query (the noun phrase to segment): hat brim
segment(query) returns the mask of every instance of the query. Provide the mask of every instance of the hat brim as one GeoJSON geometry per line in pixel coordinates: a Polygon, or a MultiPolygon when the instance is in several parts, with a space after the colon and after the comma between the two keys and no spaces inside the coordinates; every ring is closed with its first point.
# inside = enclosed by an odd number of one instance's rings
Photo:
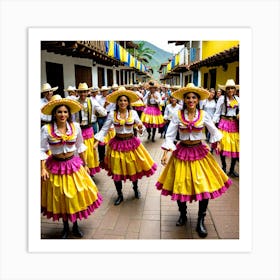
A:
{"type": "Polygon", "coordinates": [[[52,91],[56,91],[58,89],[58,85],[57,87],[55,87],[41,91],[41,93],[52,91]]]}
{"type": "Polygon", "coordinates": [[[79,111],[84,107],[78,102],[72,99],[64,98],[63,99],[55,100],[49,102],[45,105],[42,107],[41,112],[46,115],[51,115],[54,108],[59,105],[66,105],[70,108],[71,114],[77,113],[79,111]]]}
{"type": "Polygon", "coordinates": [[[184,95],[187,93],[195,93],[199,95],[201,100],[207,99],[209,96],[209,92],[206,90],[201,88],[193,87],[183,87],[173,92],[172,95],[174,97],[177,99],[182,100],[184,100],[184,95]]]}
{"type": "Polygon", "coordinates": [[[137,94],[132,91],[128,90],[118,90],[106,96],[106,100],[111,103],[116,103],[118,97],[123,95],[128,97],[130,101],[130,103],[133,103],[139,100],[139,98],[137,94]]]}
{"type": "Polygon", "coordinates": [[[226,91],[226,87],[235,87],[237,91],[238,89],[239,91],[239,85],[218,85],[218,88],[223,89],[221,90],[226,91]]]}

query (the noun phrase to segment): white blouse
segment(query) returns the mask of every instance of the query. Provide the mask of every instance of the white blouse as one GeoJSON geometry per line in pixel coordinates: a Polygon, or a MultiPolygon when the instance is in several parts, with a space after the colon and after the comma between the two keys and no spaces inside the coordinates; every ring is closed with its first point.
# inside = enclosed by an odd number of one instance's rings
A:
{"type": "Polygon", "coordinates": [[[205,125],[210,133],[210,144],[218,141],[222,138],[222,134],[215,125],[213,121],[211,120],[211,116],[206,112],[202,110],[196,110],[196,112],[194,120],[198,119],[200,120],[196,122],[189,122],[187,112],[185,109],[183,115],[186,122],[183,122],[179,116],[182,111],[178,111],[178,114],[174,115],[169,125],[166,133],[165,140],[161,147],[168,150],[176,150],[176,147],[174,143],[178,130],[179,132],[179,139],[183,141],[186,140],[202,140],[205,138],[205,134],[203,128],[205,125]],[[188,121],[189,125],[186,124],[188,121]],[[200,118],[199,116],[200,113],[200,118]]]}
{"type": "MultiPolygon", "coordinates": [[[[224,100],[225,102],[225,96],[220,96],[217,102],[216,110],[214,115],[213,118],[214,123],[218,123],[221,115],[225,115],[226,108],[225,107],[224,100]]],[[[230,106],[228,96],[227,99],[227,112],[226,116],[232,117],[237,115],[237,107],[239,110],[240,100],[238,96],[234,96],[234,97],[238,104],[233,107],[230,106]]]]}
{"type": "MultiPolygon", "coordinates": [[[[84,152],[88,148],[84,144],[80,126],[77,122],[73,122],[74,126],[73,132],[74,133],[72,138],[63,140],[61,138],[62,134],[58,129],[56,123],[54,123],[54,128],[53,132],[58,137],[53,137],[49,132],[49,125],[45,125],[41,127],[41,160],[45,160],[49,157],[46,153],[49,149],[53,155],[64,153],[72,152],[76,151],[78,153],[84,152]]],[[[69,136],[72,134],[72,130],[70,125],[67,121],[66,125],[67,127],[66,135],[69,136]]]]}
{"type": "MultiPolygon", "coordinates": [[[[151,97],[150,100],[150,104],[157,105],[159,105],[161,102],[162,101],[161,96],[159,92],[155,92],[154,95],[156,98],[151,97]]],[[[144,104],[148,106],[149,106],[148,102],[148,98],[151,93],[149,92],[147,93],[146,93],[143,99],[144,104]]]]}
{"type": "Polygon", "coordinates": [[[171,120],[174,115],[177,114],[178,111],[182,109],[182,106],[178,104],[177,104],[174,106],[171,105],[173,104],[168,104],[165,109],[164,114],[164,120],[171,120]]]}
{"type": "MultiPolygon", "coordinates": [[[[105,122],[100,131],[96,134],[94,136],[95,139],[101,142],[104,142],[104,138],[112,126],[113,125],[117,134],[129,134],[133,133],[134,124],[138,124],[142,122],[141,121],[136,111],[134,110],[130,110],[132,115],[130,120],[129,118],[129,112],[127,111],[126,115],[126,119],[128,118],[126,121],[122,120],[124,123],[122,124],[114,118],[114,115],[115,111],[110,111],[105,122]]],[[[119,121],[120,120],[120,114],[118,111],[116,117],[119,121]]]]}

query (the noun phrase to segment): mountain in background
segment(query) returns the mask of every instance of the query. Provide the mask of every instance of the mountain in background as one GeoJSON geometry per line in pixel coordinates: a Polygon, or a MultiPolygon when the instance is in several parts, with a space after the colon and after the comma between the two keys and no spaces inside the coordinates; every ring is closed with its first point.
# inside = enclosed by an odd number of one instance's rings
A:
{"type": "Polygon", "coordinates": [[[146,41],[134,41],[135,43],[144,42],[146,42],[145,43],[144,47],[155,51],[155,54],[152,55],[153,57],[148,64],[146,64],[144,65],[150,66],[153,70],[153,75],[155,79],[159,79],[159,75],[158,71],[160,67],[161,64],[167,62],[169,58],[172,58],[173,54],[162,49],[146,41]]]}

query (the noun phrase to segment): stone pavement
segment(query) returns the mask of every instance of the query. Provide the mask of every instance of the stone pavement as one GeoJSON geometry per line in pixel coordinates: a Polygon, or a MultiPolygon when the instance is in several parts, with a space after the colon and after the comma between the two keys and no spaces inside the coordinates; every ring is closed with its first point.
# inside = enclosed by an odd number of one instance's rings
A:
{"type": "MultiPolygon", "coordinates": [[[[150,153],[153,158],[158,164],[158,168],[156,172],[153,176],[139,180],[139,189],[141,192],[141,198],[135,200],[131,182],[127,181],[123,186],[124,200],[118,207],[113,204],[117,196],[113,181],[104,170],[94,176],[94,180],[100,191],[103,197],[103,203],[87,220],[77,221],[84,234],[83,239],[200,239],[195,230],[197,220],[198,202],[187,203],[187,225],[182,227],[176,227],[176,222],[179,216],[178,208],[176,201],[171,201],[170,196],[166,197],[162,196],[155,186],[155,183],[163,167],[160,163],[160,159],[162,155],[162,151],[160,147],[164,139],[160,139],[160,134],[156,134],[156,142],[147,141],[146,137],[141,138],[143,144],[150,153]]],[[[210,200],[205,221],[205,225],[208,231],[208,235],[205,239],[239,239],[239,178],[232,178],[233,183],[226,193],[214,200],[210,200]]],[[[62,221],[56,222],[49,220],[42,216],[41,221],[41,239],[59,239],[63,228],[62,221]]],[[[239,163],[237,162],[235,170],[239,173],[239,163]]],[[[215,156],[218,162],[220,163],[219,157],[215,156]]],[[[68,238],[76,238],[71,235],[68,238]]]]}

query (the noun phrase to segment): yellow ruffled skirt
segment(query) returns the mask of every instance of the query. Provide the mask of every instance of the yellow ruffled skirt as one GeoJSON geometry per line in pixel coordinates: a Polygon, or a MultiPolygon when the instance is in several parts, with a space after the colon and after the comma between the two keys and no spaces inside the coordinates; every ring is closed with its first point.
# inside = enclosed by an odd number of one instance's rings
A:
{"type": "Polygon", "coordinates": [[[170,195],[172,200],[189,201],[198,201],[204,199],[213,199],[223,194],[228,188],[232,182],[224,172],[216,161],[206,145],[200,144],[199,146],[191,147],[187,147],[179,143],[177,146],[177,150],[173,152],[167,164],[163,170],[156,184],[157,189],[161,190],[161,194],[166,196],[170,195]]]}
{"type": "Polygon", "coordinates": [[[41,208],[43,215],[47,215],[47,218],[51,218],[55,221],[61,219],[65,220],[69,219],[72,223],[78,219],[87,218],[95,209],[99,207],[102,201],[102,197],[99,193],[96,185],[82,165],[82,161],[79,157],[75,157],[70,160],[61,162],[57,161],[50,156],[46,162],[46,167],[49,173],[49,178],[45,181],[41,180],[41,208]]]}

